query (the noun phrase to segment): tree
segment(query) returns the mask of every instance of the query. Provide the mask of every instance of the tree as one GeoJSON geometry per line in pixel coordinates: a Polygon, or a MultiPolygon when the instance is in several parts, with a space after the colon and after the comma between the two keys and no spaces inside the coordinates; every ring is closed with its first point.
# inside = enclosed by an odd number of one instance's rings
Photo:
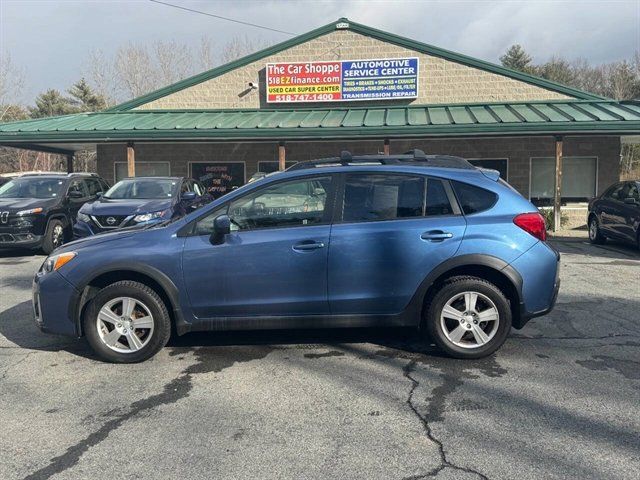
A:
{"type": "Polygon", "coordinates": [[[19,102],[19,99],[25,80],[24,70],[16,66],[13,62],[11,56],[8,51],[4,51],[0,56],[0,105],[15,103],[19,102]]]}
{"type": "Polygon", "coordinates": [[[508,48],[505,54],[500,57],[501,64],[505,67],[520,71],[527,73],[532,73],[532,64],[531,66],[532,59],[530,55],[528,55],[522,46],[518,44],[515,44],[508,48]]]}
{"type": "Polygon", "coordinates": [[[35,107],[29,107],[31,117],[36,118],[46,117],[60,115],[64,115],[76,112],[77,110],[72,99],[65,97],[56,89],[50,89],[45,92],[38,95],[35,100],[35,107]]]}
{"type": "Polygon", "coordinates": [[[72,102],[75,106],[77,111],[82,112],[94,112],[106,108],[106,102],[104,97],[93,90],[83,77],[73,85],[67,92],[73,97],[72,102]]]}
{"type": "Polygon", "coordinates": [[[29,112],[26,108],[21,105],[15,104],[9,104],[0,106],[0,122],[10,122],[14,121],[25,120],[29,118],[29,112]]]}
{"type": "Polygon", "coordinates": [[[570,63],[566,60],[558,56],[553,56],[550,60],[539,67],[535,68],[535,72],[540,76],[546,79],[566,85],[576,85],[576,79],[575,72],[570,63]]]}
{"type": "Polygon", "coordinates": [[[223,47],[220,58],[221,63],[225,64],[259,50],[264,47],[264,42],[260,39],[253,39],[246,36],[235,36],[223,47]]]}

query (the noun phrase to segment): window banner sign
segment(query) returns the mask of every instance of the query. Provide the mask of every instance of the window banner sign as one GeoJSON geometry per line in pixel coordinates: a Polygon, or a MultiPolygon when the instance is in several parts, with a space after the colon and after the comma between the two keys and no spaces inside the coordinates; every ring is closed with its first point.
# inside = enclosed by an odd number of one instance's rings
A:
{"type": "Polygon", "coordinates": [[[418,58],[390,59],[283,63],[271,63],[266,65],[267,103],[322,102],[403,99],[418,98],[418,58]]]}
{"type": "Polygon", "coordinates": [[[217,198],[229,192],[235,187],[242,186],[245,182],[245,166],[244,162],[195,162],[190,164],[191,173],[191,177],[203,183],[206,189],[213,197],[217,198]]]}

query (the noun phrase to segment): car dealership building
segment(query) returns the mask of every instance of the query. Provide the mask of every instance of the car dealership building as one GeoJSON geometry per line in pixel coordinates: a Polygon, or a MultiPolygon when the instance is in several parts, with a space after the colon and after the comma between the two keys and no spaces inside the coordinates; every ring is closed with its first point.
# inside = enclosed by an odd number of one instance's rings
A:
{"type": "Polygon", "coordinates": [[[97,172],[110,182],[132,175],[194,176],[219,192],[244,183],[257,171],[270,172],[302,160],[338,155],[345,148],[353,153],[400,153],[417,147],[430,154],[459,155],[480,166],[497,169],[517,190],[541,206],[561,200],[563,204],[582,203],[619,179],[621,137],[640,134],[640,105],[633,102],[619,102],[342,19],[320,28],[99,113],[76,114],[0,125],[0,144],[67,154],[83,149],[97,149],[97,172]]]}

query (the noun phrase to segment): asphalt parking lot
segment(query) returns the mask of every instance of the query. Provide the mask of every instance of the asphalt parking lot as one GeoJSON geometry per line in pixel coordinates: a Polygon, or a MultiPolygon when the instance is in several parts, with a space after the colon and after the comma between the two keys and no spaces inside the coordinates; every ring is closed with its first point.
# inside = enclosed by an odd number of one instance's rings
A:
{"type": "Polygon", "coordinates": [[[193,334],[175,340],[150,362],[134,365],[113,365],[97,362],[83,341],[41,334],[31,319],[31,279],[44,257],[0,252],[0,479],[175,478],[409,479],[414,478],[464,479],[545,478],[640,478],[640,254],[631,248],[613,244],[597,247],[576,240],[555,242],[563,254],[559,303],[550,315],[534,320],[521,331],[513,331],[505,346],[492,358],[473,362],[442,358],[435,350],[414,341],[412,331],[280,332],[193,334]]]}

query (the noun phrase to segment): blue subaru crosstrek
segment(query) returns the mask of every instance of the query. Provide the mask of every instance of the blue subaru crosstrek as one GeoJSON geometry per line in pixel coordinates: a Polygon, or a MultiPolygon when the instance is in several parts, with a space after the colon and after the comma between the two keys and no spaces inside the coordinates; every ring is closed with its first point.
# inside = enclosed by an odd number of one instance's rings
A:
{"type": "Polygon", "coordinates": [[[137,177],[123,179],[117,183],[93,202],[83,205],[78,212],[76,221],[73,227],[74,238],[80,238],[120,228],[130,227],[136,225],[157,223],[173,217],[183,215],[205,203],[205,190],[202,184],[192,179],[177,177],[137,177]]]}
{"type": "Polygon", "coordinates": [[[165,345],[173,328],[177,334],[200,331],[300,328],[414,326],[450,355],[461,358],[480,358],[495,352],[504,342],[512,327],[522,328],[529,319],[551,311],[559,288],[559,255],[545,240],[545,222],[534,206],[503,181],[495,171],[478,169],[461,158],[426,155],[418,149],[407,154],[390,156],[353,156],[347,151],[337,158],[302,163],[237,189],[193,213],[144,228],[109,233],[68,243],[48,257],[34,278],[33,291],[36,322],[44,331],[86,338],[101,359],[123,363],[147,360],[165,345]]]}

